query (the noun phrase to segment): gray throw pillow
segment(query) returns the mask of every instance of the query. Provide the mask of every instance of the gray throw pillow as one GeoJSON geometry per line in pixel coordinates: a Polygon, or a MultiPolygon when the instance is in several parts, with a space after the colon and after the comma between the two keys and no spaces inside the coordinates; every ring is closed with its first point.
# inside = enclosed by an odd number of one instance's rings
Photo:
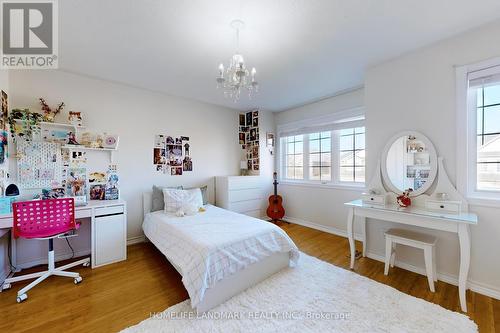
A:
{"type": "Polygon", "coordinates": [[[152,212],[156,211],[160,211],[164,209],[164,199],[163,190],[164,188],[179,189],[183,189],[183,186],[159,186],[153,185],[152,192],[152,212]]]}
{"type": "Polygon", "coordinates": [[[206,185],[201,187],[200,188],[202,194],[203,204],[203,205],[207,205],[208,203],[208,186],[206,185]]]}

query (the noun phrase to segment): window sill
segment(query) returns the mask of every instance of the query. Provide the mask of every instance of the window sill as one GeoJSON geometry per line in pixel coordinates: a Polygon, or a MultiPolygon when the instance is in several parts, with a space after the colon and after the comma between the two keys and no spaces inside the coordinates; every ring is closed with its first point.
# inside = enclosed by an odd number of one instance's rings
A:
{"type": "Polygon", "coordinates": [[[500,208],[500,196],[497,198],[487,197],[476,195],[472,196],[472,195],[467,197],[468,204],[471,206],[490,207],[496,208],[500,208]]]}
{"type": "Polygon", "coordinates": [[[360,192],[360,193],[366,191],[365,184],[342,184],[326,183],[322,183],[306,181],[279,180],[281,185],[302,187],[319,188],[335,189],[344,190],[348,190],[360,192]]]}

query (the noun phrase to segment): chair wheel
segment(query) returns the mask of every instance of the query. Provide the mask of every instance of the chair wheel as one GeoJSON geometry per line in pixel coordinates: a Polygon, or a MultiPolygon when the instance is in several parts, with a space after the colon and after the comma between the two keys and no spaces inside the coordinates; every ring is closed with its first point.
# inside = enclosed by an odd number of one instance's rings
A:
{"type": "Polygon", "coordinates": [[[3,283],[2,289],[5,290],[9,289],[11,288],[11,284],[9,283],[5,283],[4,285],[3,283]]]}
{"type": "Polygon", "coordinates": [[[21,294],[23,295],[18,295],[17,298],[17,303],[20,303],[24,301],[28,298],[27,294],[21,294]]]}
{"type": "Polygon", "coordinates": [[[74,284],[78,284],[84,279],[82,277],[78,277],[74,279],[74,284]]]}

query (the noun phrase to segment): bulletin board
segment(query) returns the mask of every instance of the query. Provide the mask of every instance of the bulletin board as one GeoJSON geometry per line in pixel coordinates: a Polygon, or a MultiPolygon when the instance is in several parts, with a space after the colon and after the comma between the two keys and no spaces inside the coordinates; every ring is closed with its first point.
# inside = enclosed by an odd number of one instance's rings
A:
{"type": "Polygon", "coordinates": [[[17,161],[18,181],[20,188],[27,189],[35,189],[61,186],[62,180],[62,164],[61,149],[60,144],[44,142],[32,142],[19,140],[17,143],[17,161]]]}

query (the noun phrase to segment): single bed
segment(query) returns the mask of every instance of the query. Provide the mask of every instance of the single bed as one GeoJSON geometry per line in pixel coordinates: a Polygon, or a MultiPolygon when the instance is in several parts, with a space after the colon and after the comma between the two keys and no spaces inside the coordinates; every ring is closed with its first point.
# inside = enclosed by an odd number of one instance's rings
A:
{"type": "Polygon", "coordinates": [[[187,290],[191,300],[191,307],[201,313],[210,309],[286,267],[296,265],[299,255],[297,247],[284,231],[273,224],[251,217],[232,212],[212,205],[205,205],[205,211],[192,216],[179,217],[159,211],[151,212],[152,202],[151,193],[143,193],[144,215],[143,229],[146,236],[165,256],[182,276],[182,281],[187,290]]]}

